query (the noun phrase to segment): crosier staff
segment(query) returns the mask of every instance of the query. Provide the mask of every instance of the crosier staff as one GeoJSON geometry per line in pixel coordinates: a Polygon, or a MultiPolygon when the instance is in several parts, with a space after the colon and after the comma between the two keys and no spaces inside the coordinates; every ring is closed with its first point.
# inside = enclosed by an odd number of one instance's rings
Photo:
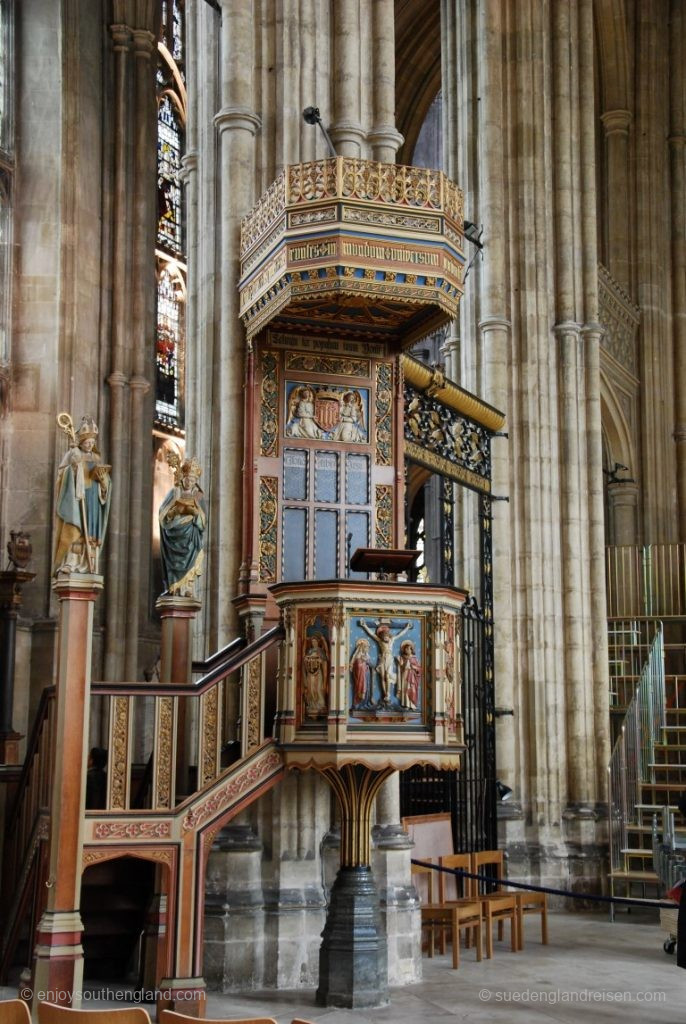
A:
{"type": "MultiPolygon", "coordinates": [[[[79,499],[79,506],[81,515],[83,532],[86,549],[89,570],[92,574],[95,570],[94,556],[88,531],[86,507],[85,502],[85,496],[81,495],[79,499]]],[[[67,436],[71,448],[78,447],[72,418],[68,412],[63,412],[57,415],[57,423],[67,436]]]]}

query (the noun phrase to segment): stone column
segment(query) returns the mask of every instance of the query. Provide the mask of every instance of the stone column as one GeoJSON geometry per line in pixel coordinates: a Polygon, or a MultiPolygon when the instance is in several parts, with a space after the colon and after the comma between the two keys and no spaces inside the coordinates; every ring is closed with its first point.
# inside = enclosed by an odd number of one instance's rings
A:
{"type": "Polygon", "coordinates": [[[35,578],[35,574],[21,569],[12,569],[0,573],[0,764],[19,764],[19,743],[23,736],[13,730],[15,661],[16,649],[16,633],[18,613],[22,603],[21,587],[35,578]]]}
{"type": "MultiPolygon", "coordinates": [[[[128,323],[130,319],[130,303],[128,272],[128,226],[131,222],[128,170],[129,152],[128,127],[128,111],[130,103],[128,85],[132,37],[130,28],[124,22],[110,25],[113,56],[112,199],[112,282],[111,301],[112,335],[110,341],[110,372],[107,378],[109,389],[109,447],[112,464],[126,466],[126,389],[128,385],[128,323]]],[[[124,671],[124,646],[122,642],[126,588],[125,569],[126,519],[124,513],[128,482],[122,479],[122,486],[115,488],[112,497],[108,532],[105,652],[105,678],[112,680],[121,679],[124,671]]]]}
{"type": "Polygon", "coordinates": [[[639,487],[635,482],[618,481],[607,484],[612,532],[612,543],[619,546],[626,545],[635,545],[638,539],[637,530],[637,517],[639,493],[639,487]]]}
{"type": "MultiPolygon", "coordinates": [[[[480,268],[482,287],[481,318],[478,323],[480,349],[484,363],[483,376],[484,397],[497,408],[506,411],[510,433],[513,414],[509,385],[509,364],[512,345],[512,325],[507,312],[506,286],[507,276],[507,237],[500,227],[506,222],[504,185],[506,178],[505,152],[503,146],[505,125],[502,101],[504,68],[502,42],[501,5],[495,0],[478,6],[479,61],[479,91],[482,103],[480,127],[482,139],[482,155],[479,189],[480,198],[479,217],[484,227],[483,241],[488,257],[480,268]]],[[[511,586],[511,569],[514,557],[511,523],[511,504],[494,503],[492,527],[494,624],[494,671],[496,704],[506,707],[516,707],[515,632],[511,586]]],[[[497,766],[501,779],[517,791],[516,723],[513,716],[497,720],[497,766]]],[[[510,497],[510,447],[508,438],[496,438],[492,444],[492,486],[494,495],[510,497]]],[[[460,52],[460,69],[464,75],[475,59],[474,40],[466,34],[465,24],[463,48],[460,52]]]]}
{"type": "Polygon", "coordinates": [[[253,4],[222,0],[221,94],[222,106],[214,119],[219,135],[220,163],[221,278],[219,301],[219,330],[213,356],[214,364],[223,368],[214,378],[212,399],[213,437],[211,459],[209,567],[209,585],[216,598],[208,612],[210,619],[210,643],[213,648],[220,646],[235,635],[237,620],[231,601],[236,594],[240,563],[241,536],[235,525],[242,519],[240,478],[243,462],[243,441],[240,423],[243,401],[245,335],[239,319],[239,299],[237,286],[239,271],[240,223],[255,199],[255,135],[261,123],[253,108],[253,4]]]}
{"type": "Polygon", "coordinates": [[[362,148],[366,133],[361,123],[361,53],[360,30],[360,0],[338,0],[333,7],[334,61],[334,93],[333,102],[334,118],[329,133],[339,156],[358,157],[363,156],[362,148]]]}
{"type": "Polygon", "coordinates": [[[150,340],[154,335],[154,306],[152,298],[155,292],[154,262],[151,256],[155,246],[156,229],[152,211],[156,210],[156,150],[150,140],[156,137],[157,115],[155,84],[156,44],[154,34],[145,27],[133,29],[133,90],[135,114],[133,129],[133,223],[131,247],[131,377],[129,381],[129,485],[126,590],[126,617],[124,675],[129,680],[138,679],[138,643],[141,595],[147,589],[150,524],[150,412],[146,397],[151,390],[148,375],[151,371],[152,349],[150,340]]]}
{"type": "Polygon", "coordinates": [[[665,99],[670,87],[668,62],[665,58],[672,42],[673,30],[667,17],[667,5],[658,0],[644,0],[635,7],[636,52],[641,56],[636,63],[636,142],[635,149],[637,193],[636,240],[636,264],[641,269],[636,299],[641,310],[638,376],[641,380],[642,512],[645,543],[662,543],[677,540],[677,490],[664,482],[677,480],[676,453],[672,442],[675,421],[674,394],[664,383],[675,378],[674,354],[670,298],[672,283],[665,269],[670,265],[669,208],[667,137],[671,134],[665,99]]]}
{"type": "Polygon", "coordinates": [[[374,0],[372,7],[372,25],[374,65],[372,88],[374,126],[367,137],[372,147],[372,156],[374,160],[394,164],[397,151],[404,141],[403,137],[395,128],[395,60],[394,5],[393,0],[374,0]]]}
{"type": "Polygon", "coordinates": [[[60,602],[58,661],[56,692],[55,760],[51,797],[51,820],[47,906],[38,924],[35,950],[34,991],[53,991],[57,995],[53,1001],[79,1008],[83,974],[82,922],[80,912],[86,770],[87,766],[93,616],[94,604],[103,584],[102,577],[88,574],[72,574],[56,580],[53,586],[60,602]]]}
{"type": "Polygon", "coordinates": [[[399,773],[395,772],[382,785],[376,799],[376,823],[372,829],[373,851],[373,868],[379,891],[381,913],[385,921],[385,930],[388,953],[388,981],[390,985],[404,985],[421,981],[421,936],[419,903],[415,889],[411,882],[411,854],[412,842],[400,823],[399,773]]]}
{"type": "Polygon", "coordinates": [[[670,107],[671,117],[669,135],[671,194],[672,313],[673,317],[673,347],[675,363],[675,430],[679,525],[679,541],[686,542],[686,65],[686,13],[680,0],[672,0],[670,8],[670,107]]]}
{"type": "Polygon", "coordinates": [[[233,822],[221,830],[210,852],[207,869],[204,921],[205,943],[205,958],[204,969],[206,980],[221,991],[234,991],[244,987],[262,988],[264,975],[265,913],[261,874],[262,843],[249,824],[233,822]]]}
{"type": "Polygon", "coordinates": [[[606,110],[601,116],[605,135],[606,167],[606,218],[608,235],[607,248],[608,268],[614,278],[627,293],[631,294],[630,266],[631,260],[629,231],[631,220],[627,212],[627,192],[630,178],[628,160],[629,131],[632,121],[631,111],[623,109],[606,110]]]}

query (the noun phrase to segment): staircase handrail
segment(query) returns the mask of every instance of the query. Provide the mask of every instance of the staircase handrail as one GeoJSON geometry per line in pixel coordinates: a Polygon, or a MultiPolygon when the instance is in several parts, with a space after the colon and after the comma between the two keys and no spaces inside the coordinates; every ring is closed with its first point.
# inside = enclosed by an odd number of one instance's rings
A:
{"type": "Polygon", "coordinates": [[[285,637],[285,631],[281,625],[277,625],[250,643],[235,649],[233,644],[227,645],[223,659],[199,679],[190,684],[169,683],[131,682],[106,682],[100,681],[91,683],[91,693],[95,695],[140,696],[200,696],[212,686],[240,669],[247,663],[278,641],[285,637]]]}
{"type": "Polygon", "coordinates": [[[22,798],[28,784],[43,727],[48,718],[48,711],[50,704],[55,699],[55,686],[51,685],[43,689],[32,727],[27,742],[26,752],[20,777],[11,808],[6,819],[6,833],[11,834],[13,824],[19,811],[22,798]]]}
{"type": "Polygon", "coordinates": [[[247,642],[245,637],[239,636],[209,656],[205,659],[193,660],[192,665],[193,672],[201,672],[205,673],[214,668],[223,660],[229,657],[246,646],[247,642]]]}
{"type": "Polygon", "coordinates": [[[655,634],[632,699],[625,714],[620,734],[614,746],[608,767],[610,792],[610,847],[611,869],[615,870],[622,861],[621,851],[628,846],[628,828],[635,820],[641,784],[649,781],[648,774],[654,775],[655,744],[661,739],[666,721],[663,625],[658,620],[655,634]]]}

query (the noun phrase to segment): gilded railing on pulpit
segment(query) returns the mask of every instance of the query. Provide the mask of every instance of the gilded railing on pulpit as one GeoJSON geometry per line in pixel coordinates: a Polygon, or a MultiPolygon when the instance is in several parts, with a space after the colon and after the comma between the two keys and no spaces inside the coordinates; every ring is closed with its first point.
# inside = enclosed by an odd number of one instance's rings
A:
{"type": "MultiPolygon", "coordinates": [[[[419,167],[391,164],[340,156],[316,161],[291,165],[284,169],[241,224],[241,252],[242,256],[278,221],[286,208],[332,199],[341,199],[384,204],[420,210],[442,212],[459,222],[463,221],[464,201],[462,190],[440,171],[419,167]]],[[[427,229],[436,229],[435,225],[426,225],[427,229]]]]}
{"type": "Polygon", "coordinates": [[[275,627],[253,642],[235,641],[203,665],[205,672],[196,682],[187,684],[143,683],[92,683],[91,694],[109,699],[108,793],[106,810],[148,809],[156,811],[172,809],[182,800],[212,784],[232,760],[249,755],[264,740],[265,680],[269,653],[283,638],[283,629],[275,627]],[[239,687],[239,720],[228,722],[225,713],[225,689],[228,685],[239,687]],[[147,775],[141,768],[148,763],[153,771],[147,775]]]}
{"type": "Polygon", "coordinates": [[[13,940],[13,925],[41,910],[26,903],[28,885],[33,877],[34,892],[39,898],[46,893],[45,887],[39,887],[41,843],[49,837],[50,797],[52,780],[55,715],[55,688],[51,686],[44,690],[28,742],[24,765],[13,802],[7,815],[2,870],[2,903],[0,916],[4,923],[0,961],[0,978],[5,972],[4,956],[13,940]],[[22,901],[27,909],[22,915],[17,912],[22,901]]]}

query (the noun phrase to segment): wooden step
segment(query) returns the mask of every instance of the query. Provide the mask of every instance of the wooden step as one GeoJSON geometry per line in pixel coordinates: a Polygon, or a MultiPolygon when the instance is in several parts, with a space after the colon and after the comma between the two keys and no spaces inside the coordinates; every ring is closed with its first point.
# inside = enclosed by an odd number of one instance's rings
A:
{"type": "Polygon", "coordinates": [[[659,880],[657,875],[654,871],[626,870],[615,870],[610,872],[610,878],[615,880],[636,881],[649,883],[652,882],[657,883],[659,880]]]}

